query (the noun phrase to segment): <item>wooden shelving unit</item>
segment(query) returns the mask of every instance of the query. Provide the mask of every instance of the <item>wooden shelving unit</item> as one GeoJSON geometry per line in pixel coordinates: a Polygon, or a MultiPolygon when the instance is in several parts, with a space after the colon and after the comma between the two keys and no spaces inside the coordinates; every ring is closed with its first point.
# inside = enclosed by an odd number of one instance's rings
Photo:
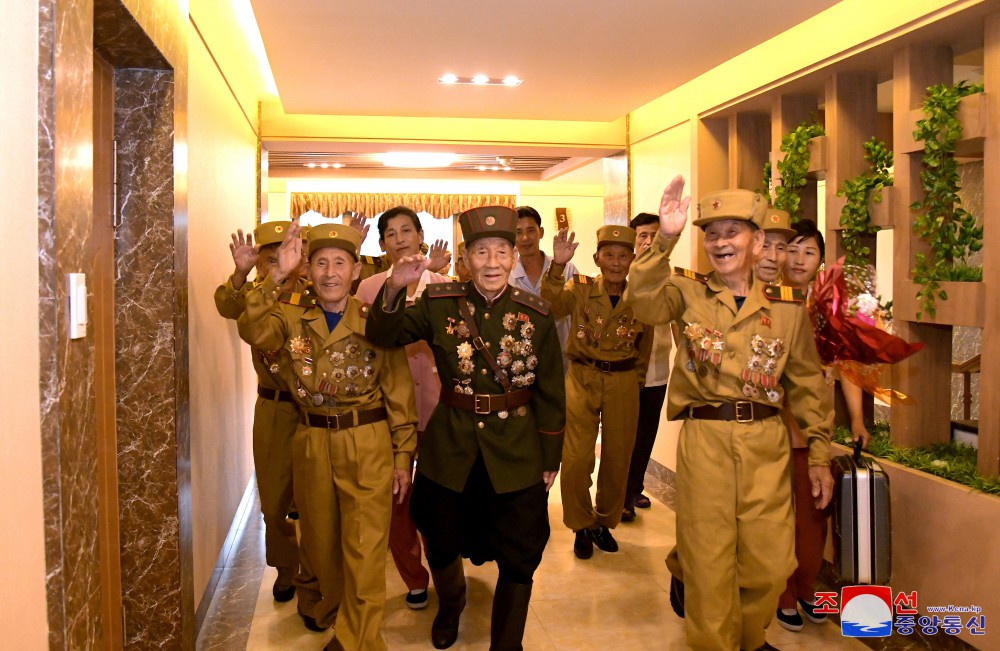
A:
{"type": "MultiPolygon", "coordinates": [[[[912,232],[913,215],[910,205],[922,197],[920,181],[923,145],[912,138],[928,86],[953,83],[954,56],[944,33],[929,31],[927,37],[901,39],[896,49],[874,53],[863,51],[848,59],[766,91],[700,119],[695,139],[696,173],[696,189],[700,194],[725,187],[758,189],[764,161],[778,162],[781,138],[804,121],[820,119],[827,134],[811,142],[810,179],[824,178],[828,263],[843,255],[839,219],[845,200],[835,195],[844,182],[867,168],[862,145],[874,135],[886,133],[888,116],[878,114],[877,83],[892,74],[892,147],[895,158],[894,187],[884,189],[882,201],[872,204],[872,222],[893,233],[892,277],[896,333],[907,340],[924,342],[925,350],[891,368],[892,387],[915,398],[914,405],[892,404],[891,415],[893,438],[900,445],[915,446],[950,440],[951,428],[952,328],[959,325],[982,328],[982,358],[1000,361],[1000,187],[1000,11],[967,23],[982,31],[985,92],[962,100],[959,117],[963,125],[963,138],[958,150],[959,157],[984,159],[984,210],[985,250],[982,283],[941,283],[949,298],[937,301],[937,316],[915,319],[919,306],[911,274],[917,253],[928,249],[912,232]],[[719,160],[726,144],[728,156],[719,160]],[[891,58],[891,70],[882,69],[891,58]]],[[[984,364],[980,376],[979,469],[987,477],[1000,474],[1000,363],[984,364]]],[[[815,179],[802,192],[803,217],[816,218],[815,179]]],[[[773,182],[780,182],[776,165],[772,167],[773,182]]]]}

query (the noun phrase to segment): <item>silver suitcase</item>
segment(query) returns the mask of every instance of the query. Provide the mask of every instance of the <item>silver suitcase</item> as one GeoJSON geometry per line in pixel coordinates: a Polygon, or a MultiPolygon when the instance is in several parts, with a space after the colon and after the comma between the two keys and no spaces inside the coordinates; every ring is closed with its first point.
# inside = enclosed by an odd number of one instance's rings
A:
{"type": "Polygon", "coordinates": [[[889,480],[887,474],[872,457],[862,457],[860,442],[857,443],[853,454],[834,457],[831,462],[835,486],[833,500],[833,524],[834,566],[844,583],[855,585],[888,585],[891,574],[891,530],[889,480]]]}

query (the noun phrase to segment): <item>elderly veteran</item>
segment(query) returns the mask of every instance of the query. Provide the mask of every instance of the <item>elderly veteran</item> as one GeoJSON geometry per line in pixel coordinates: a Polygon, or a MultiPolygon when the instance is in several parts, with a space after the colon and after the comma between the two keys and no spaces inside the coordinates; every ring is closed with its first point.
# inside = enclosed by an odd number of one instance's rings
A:
{"type": "Polygon", "coordinates": [[[336,635],[326,649],[386,649],[381,631],[385,604],[385,562],[393,494],[401,500],[409,487],[411,461],[416,443],[416,413],[412,380],[403,350],[376,347],[364,337],[367,308],[348,294],[352,282],[360,274],[357,251],[361,233],[340,223],[313,226],[308,239],[309,272],[316,297],[280,293],[280,283],[299,266],[302,245],[296,225],[291,226],[278,251],[278,268],[247,294],[245,313],[237,320],[241,336],[251,345],[282,352],[284,376],[303,414],[292,444],[295,502],[299,510],[303,553],[319,580],[299,587],[299,613],[320,627],[336,624],[336,635]]]}
{"type": "Polygon", "coordinates": [[[749,191],[735,190],[712,193],[701,199],[696,225],[705,231],[704,247],[714,271],[707,276],[677,268],[670,274],[669,257],[686,223],[689,198],[682,199],[683,179],[677,176],[665,190],[660,209],[660,232],[633,265],[626,297],[641,320],[655,324],[675,322],[683,334],[668,392],[668,418],[684,420],[678,446],[677,491],[678,549],[686,587],[685,601],[687,644],[694,649],[769,649],[764,635],[791,570],[795,568],[789,436],[780,412],[784,397],[809,446],[809,480],[817,508],[829,502],[833,484],[829,466],[832,407],[800,292],[754,281],[753,264],[765,239],[759,225],[767,205],[762,196],[749,191]]]}
{"type": "MultiPolygon", "coordinates": [[[[286,518],[292,506],[292,483],[291,441],[300,418],[299,410],[279,371],[281,357],[274,351],[251,347],[251,359],[258,378],[257,400],[254,407],[252,447],[257,484],[265,530],[265,556],[267,565],[275,567],[278,575],[272,587],[273,598],[278,602],[289,602],[295,595],[294,581],[299,570],[300,559],[294,524],[286,518]]],[[[241,230],[232,235],[230,248],[236,268],[230,278],[216,289],[214,297],[219,315],[235,321],[245,310],[247,292],[262,282],[278,266],[277,250],[291,224],[287,219],[262,223],[246,238],[241,230]],[[249,283],[247,274],[256,269],[256,280],[249,283]]]]}
{"type": "Polygon", "coordinates": [[[611,531],[620,522],[630,462],[635,441],[639,409],[639,391],[644,381],[652,343],[652,331],[639,321],[622,297],[634,252],[636,231],[628,226],[606,225],[597,230],[597,250],[592,257],[602,273],[595,278],[578,274],[566,284],[563,274],[578,245],[574,234],[562,229],[554,238],[552,263],[542,280],[542,297],[551,301],[554,316],[571,318],[571,333],[566,352],[571,364],[566,377],[567,421],[561,484],[564,524],[575,532],[574,553],[580,559],[591,558],[595,544],[604,552],[613,553],[619,550],[611,531]],[[595,448],[599,431],[602,435],[601,462],[597,480],[596,499],[592,502],[590,492],[596,460],[595,448]]]}
{"type": "Polygon", "coordinates": [[[460,615],[467,601],[462,556],[478,564],[495,559],[500,570],[492,607],[491,649],[520,649],[535,572],[550,534],[546,497],[559,469],[565,421],[565,402],[561,356],[554,321],[547,302],[507,283],[515,260],[514,235],[517,213],[506,207],[483,207],[464,212],[458,217],[466,245],[465,256],[473,280],[429,285],[412,307],[403,308],[407,286],[420,278],[429,263],[421,254],[398,260],[373,306],[366,333],[378,345],[399,346],[427,340],[433,351],[442,386],[440,401],[424,431],[411,504],[413,518],[425,539],[426,553],[440,604],[430,632],[434,648],[448,648],[457,640],[460,615]]]}

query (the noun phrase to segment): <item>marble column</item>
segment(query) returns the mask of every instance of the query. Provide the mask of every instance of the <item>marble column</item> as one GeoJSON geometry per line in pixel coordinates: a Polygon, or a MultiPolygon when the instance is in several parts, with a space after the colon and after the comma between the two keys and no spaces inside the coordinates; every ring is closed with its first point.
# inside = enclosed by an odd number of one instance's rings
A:
{"type": "Polygon", "coordinates": [[[93,7],[91,0],[39,0],[39,188],[40,355],[41,410],[48,609],[51,649],[90,649],[100,637],[100,588],[97,526],[94,375],[93,348],[90,338],[70,340],[68,326],[67,273],[90,273],[91,263],[88,249],[92,224],[93,7]]]}

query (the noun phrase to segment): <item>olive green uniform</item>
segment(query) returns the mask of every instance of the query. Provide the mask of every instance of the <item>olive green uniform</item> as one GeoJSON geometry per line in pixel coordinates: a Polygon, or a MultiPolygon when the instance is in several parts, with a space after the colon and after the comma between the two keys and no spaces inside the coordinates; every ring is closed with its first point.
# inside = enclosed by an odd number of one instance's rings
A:
{"type": "Polygon", "coordinates": [[[571,322],[566,354],[571,363],[566,378],[567,421],[562,463],[561,491],[564,524],[575,531],[592,528],[599,524],[613,529],[620,521],[632,451],[634,446],[639,406],[639,390],[644,380],[652,343],[651,333],[636,317],[623,298],[613,307],[605,287],[604,278],[579,275],[564,285],[563,266],[553,263],[542,279],[541,295],[552,303],[553,314],[557,317],[571,316],[571,322]],[[601,459],[595,502],[591,501],[590,491],[596,459],[595,450],[599,430],[602,434],[601,459]]]}
{"type": "Polygon", "coordinates": [[[457,298],[466,296],[481,335],[516,389],[525,387],[534,393],[531,402],[522,408],[482,415],[440,404],[430,418],[421,446],[417,471],[450,490],[461,492],[478,455],[482,455],[491,482],[498,493],[514,492],[540,482],[543,471],[559,470],[565,414],[560,355],[546,354],[560,347],[548,303],[529,293],[508,286],[494,302],[488,304],[471,282],[430,284],[412,307],[401,309],[405,298],[402,291],[390,310],[383,306],[384,287],[373,304],[367,332],[371,340],[385,346],[401,346],[425,339],[432,348],[443,391],[472,394],[499,394],[505,391],[484,361],[472,349],[472,339],[458,308],[457,298]]]}
{"type": "Polygon", "coordinates": [[[778,598],[795,564],[793,552],[794,530],[791,493],[789,436],[780,414],[759,418],[753,415],[753,404],[779,408],[786,395],[793,415],[809,443],[811,465],[828,465],[832,406],[823,378],[808,317],[797,292],[755,281],[741,309],[719,277],[678,270],[669,275],[669,256],[678,239],[657,234],[651,246],[632,263],[627,297],[639,319],[655,325],[675,321],[683,333],[668,391],[668,418],[685,419],[678,446],[677,490],[678,548],[684,578],[687,642],[694,649],[757,649],[765,643],[764,630],[776,611],[778,598]],[[720,405],[736,403],[740,421],[693,418],[688,409],[720,405]]]}
{"type": "MultiPolygon", "coordinates": [[[[279,371],[279,354],[251,346],[251,356],[258,379],[258,396],[254,407],[252,448],[259,498],[265,526],[265,556],[268,565],[279,569],[279,588],[290,587],[300,564],[299,552],[294,524],[286,518],[292,505],[293,489],[291,442],[300,418],[299,410],[279,371]]],[[[246,294],[257,283],[246,282],[236,291],[230,278],[217,288],[214,296],[219,315],[235,321],[245,312],[246,294]]]]}
{"type": "Polygon", "coordinates": [[[386,350],[373,345],[363,336],[368,307],[349,297],[342,319],[330,333],[323,312],[310,298],[291,293],[279,299],[279,288],[269,278],[247,294],[247,310],[239,320],[240,336],[253,345],[282,352],[285,377],[305,418],[298,428],[293,439],[293,465],[295,476],[295,502],[299,509],[303,549],[319,583],[299,587],[299,609],[322,625],[331,625],[336,618],[336,639],[344,649],[385,649],[381,634],[385,597],[385,565],[391,509],[393,469],[409,469],[416,444],[416,413],[412,381],[403,349],[386,350]],[[382,407],[385,411],[381,418],[364,424],[352,425],[382,407]]]}

